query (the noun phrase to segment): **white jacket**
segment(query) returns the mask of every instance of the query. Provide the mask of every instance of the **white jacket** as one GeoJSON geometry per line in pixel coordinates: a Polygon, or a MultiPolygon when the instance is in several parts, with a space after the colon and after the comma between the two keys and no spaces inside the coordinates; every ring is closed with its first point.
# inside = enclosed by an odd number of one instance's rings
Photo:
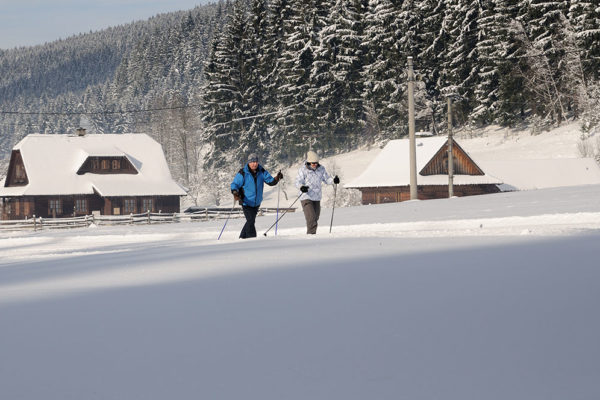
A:
{"type": "Polygon", "coordinates": [[[305,164],[299,169],[296,180],[295,185],[298,189],[302,186],[308,186],[309,188],[308,192],[301,195],[300,200],[305,200],[320,201],[322,197],[322,191],[321,187],[323,181],[327,184],[333,184],[333,178],[329,175],[324,167],[320,165],[314,170],[305,164]]]}

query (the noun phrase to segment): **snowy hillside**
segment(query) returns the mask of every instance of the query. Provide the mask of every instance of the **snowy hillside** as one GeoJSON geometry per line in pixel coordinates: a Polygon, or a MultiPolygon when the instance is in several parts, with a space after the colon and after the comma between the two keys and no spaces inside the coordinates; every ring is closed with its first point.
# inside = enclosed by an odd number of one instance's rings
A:
{"type": "MultiPolygon", "coordinates": [[[[538,135],[532,135],[529,130],[514,130],[493,126],[480,130],[456,132],[455,138],[474,160],[487,173],[499,178],[508,185],[526,190],[533,189],[591,184],[600,184],[600,169],[593,160],[583,161],[578,148],[582,134],[578,123],[572,123],[538,135]]],[[[354,193],[355,204],[361,198],[357,190],[342,189],[343,184],[357,178],[381,151],[380,147],[371,147],[332,157],[323,158],[321,162],[331,174],[338,174],[342,180],[339,195],[344,196],[344,192],[354,193]]],[[[292,168],[282,170],[286,178],[285,188],[289,201],[285,201],[285,197],[280,193],[280,202],[282,206],[288,206],[298,193],[293,184],[300,164],[296,164],[292,168]]],[[[273,208],[277,203],[277,191],[279,187],[265,187],[265,198],[263,205],[273,208]]],[[[324,203],[330,206],[334,192],[332,187],[324,188],[324,203]]],[[[408,163],[408,154],[404,155],[400,154],[408,163]]],[[[276,173],[276,168],[270,171],[276,173]]]]}

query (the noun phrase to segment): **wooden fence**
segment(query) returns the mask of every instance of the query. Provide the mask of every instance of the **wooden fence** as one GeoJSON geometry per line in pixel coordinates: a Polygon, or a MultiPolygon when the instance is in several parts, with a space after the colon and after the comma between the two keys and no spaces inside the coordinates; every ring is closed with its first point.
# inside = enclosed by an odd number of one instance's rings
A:
{"type": "MultiPolygon", "coordinates": [[[[195,222],[229,218],[244,218],[243,211],[241,207],[230,209],[206,208],[190,213],[154,213],[148,212],[139,214],[119,215],[118,216],[90,215],[76,217],[54,218],[48,218],[36,217],[20,220],[10,220],[0,221],[0,231],[59,229],[81,227],[87,227],[91,225],[121,225],[144,224],[195,222]]],[[[258,215],[272,214],[277,212],[277,208],[260,208],[258,215]]],[[[284,209],[280,208],[278,212],[294,212],[296,208],[284,209]]]]}

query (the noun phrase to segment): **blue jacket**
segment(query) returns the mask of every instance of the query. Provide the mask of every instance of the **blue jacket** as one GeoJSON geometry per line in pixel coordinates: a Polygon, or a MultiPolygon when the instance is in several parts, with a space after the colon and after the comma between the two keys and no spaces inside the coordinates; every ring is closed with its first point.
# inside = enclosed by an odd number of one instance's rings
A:
{"type": "Polygon", "coordinates": [[[243,193],[243,205],[254,207],[260,206],[263,196],[264,182],[271,186],[275,184],[274,179],[263,167],[259,165],[256,172],[256,177],[252,174],[247,164],[235,176],[233,181],[231,184],[231,191],[236,190],[241,193],[243,193]]]}

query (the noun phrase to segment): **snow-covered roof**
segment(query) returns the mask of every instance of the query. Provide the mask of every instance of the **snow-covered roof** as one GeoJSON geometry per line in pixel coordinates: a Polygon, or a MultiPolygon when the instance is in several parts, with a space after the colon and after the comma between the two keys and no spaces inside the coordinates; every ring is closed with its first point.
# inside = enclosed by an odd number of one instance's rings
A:
{"type": "Polygon", "coordinates": [[[184,189],[172,179],[161,145],[146,134],[88,134],[84,136],[70,135],[51,135],[33,134],[25,137],[13,148],[20,151],[28,178],[29,183],[24,186],[5,188],[3,182],[0,188],[0,196],[58,195],[91,194],[95,191],[104,196],[186,195],[184,189]],[[136,174],[104,174],[86,173],[78,176],[77,172],[88,157],[126,157],[139,173],[136,174]]]}
{"type": "MultiPolygon", "coordinates": [[[[344,186],[347,188],[384,187],[406,186],[410,184],[409,139],[399,139],[390,141],[362,174],[344,186]]],[[[417,185],[448,185],[448,175],[420,175],[419,173],[447,141],[447,137],[417,137],[416,144],[417,185]]],[[[469,175],[455,174],[453,182],[456,185],[489,184],[502,184],[501,180],[487,174],[483,175],[469,175]]]]}

